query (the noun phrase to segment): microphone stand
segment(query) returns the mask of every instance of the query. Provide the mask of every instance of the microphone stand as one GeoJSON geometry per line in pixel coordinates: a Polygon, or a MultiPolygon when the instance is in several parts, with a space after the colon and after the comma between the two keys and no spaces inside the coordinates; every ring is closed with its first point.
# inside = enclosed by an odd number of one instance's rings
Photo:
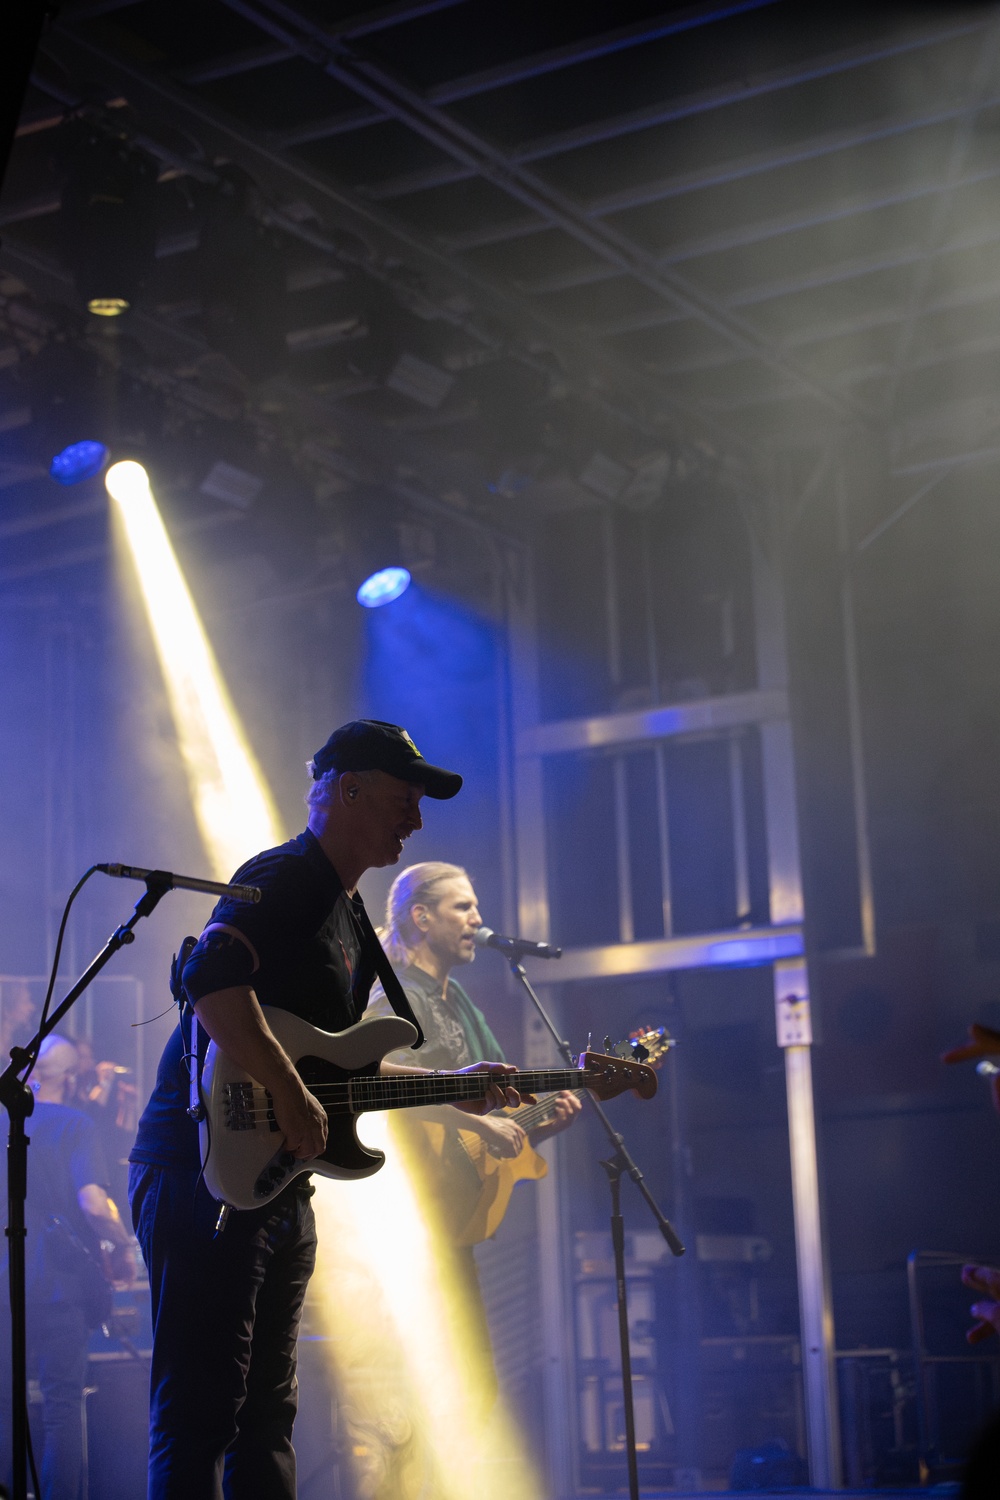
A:
{"type": "MultiPolygon", "coordinates": [[[[612,1156],[600,1162],[608,1178],[611,1194],[611,1235],[614,1254],[617,1306],[622,1368],[623,1403],[630,1500],[639,1500],[639,1489],[625,1265],[624,1226],[620,1203],[620,1180],[624,1174],[633,1181],[650,1210],[664,1239],[675,1257],[685,1254],[685,1246],[651,1194],[640,1169],[630,1154],[621,1133],[616,1131],[599,1101],[588,1094],[589,1103],[599,1119],[611,1143],[612,1156]]],[[[561,1036],[532,986],[518,957],[513,955],[508,959],[511,973],[527,994],[564,1060],[571,1068],[577,1064],[569,1043],[561,1036]]]]}
{"type": "Polygon", "coordinates": [[[7,1210],[8,1270],[11,1328],[12,1462],[12,1500],[27,1500],[28,1409],[26,1355],[26,1238],[25,1211],[29,1138],[24,1125],[34,1108],[34,1096],[21,1075],[36,1056],[43,1041],[98,974],[121,948],[135,941],[133,928],[141,918],[149,915],[170,886],[152,871],[146,882],[146,891],[136,904],[132,917],[115,931],[86,971],[39,1029],[27,1047],[12,1048],[11,1061],[0,1077],[0,1104],[7,1112],[9,1120],[7,1155],[7,1210]]]}

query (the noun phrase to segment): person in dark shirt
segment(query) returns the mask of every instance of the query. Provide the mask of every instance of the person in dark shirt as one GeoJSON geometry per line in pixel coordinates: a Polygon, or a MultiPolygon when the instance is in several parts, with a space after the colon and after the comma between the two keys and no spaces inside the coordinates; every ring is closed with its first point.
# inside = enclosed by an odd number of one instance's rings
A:
{"type": "MultiPolygon", "coordinates": [[[[197,1127],[187,1113],[190,1088],[181,1029],[168,1041],[131,1156],[130,1195],[134,1224],[151,1277],[153,1336],[148,1500],[295,1500],[295,1462],[291,1439],[296,1406],[295,1343],[303,1298],[315,1259],[316,1241],[308,1178],[301,1175],[261,1209],[233,1213],[222,1234],[214,1234],[219,1211],[200,1177],[197,1127]]],[[[296,838],[251,860],[234,875],[234,882],[260,888],[258,904],[222,899],[183,970],[183,985],[200,1027],[234,1063],[267,1089],[284,1148],[302,1161],[318,1156],[326,1144],[328,1119],[268,1027],[264,1005],[279,1006],[328,1031],[340,1031],[361,1019],[375,974],[377,942],[356,889],[364,870],[397,863],[407,838],[422,827],[421,798],[450,798],[460,790],[462,777],[429,764],[399,726],[364,719],[337,730],[312,760],[308,828],[296,838]]],[[[467,1106],[470,1115],[519,1101],[516,1092],[503,1084],[504,1064],[476,1064],[496,1075],[485,1097],[467,1106]]],[[[428,1072],[426,1068],[382,1063],[381,1072],[428,1072]]]]}
{"type": "MultiPolygon", "coordinates": [[[[129,1283],[134,1275],[133,1244],[107,1191],[107,1171],[95,1126],[85,1115],[61,1102],[72,1095],[77,1058],[73,1043],[53,1033],[43,1042],[31,1084],[36,1100],[28,1124],[30,1144],[26,1209],[26,1307],[29,1369],[37,1376],[42,1395],[42,1443],[32,1422],[40,1468],[41,1500],[79,1500],[83,1472],[82,1405],[90,1331],[97,1319],[93,1307],[93,1284],[100,1279],[102,1246],[108,1247],[111,1273],[118,1282],[129,1283]]],[[[0,1368],[0,1436],[4,1461],[0,1471],[9,1474],[10,1397],[9,1314],[4,1297],[1,1317],[3,1358],[0,1368]]],[[[1,1188],[6,1198],[5,1173],[1,1188]]]]}

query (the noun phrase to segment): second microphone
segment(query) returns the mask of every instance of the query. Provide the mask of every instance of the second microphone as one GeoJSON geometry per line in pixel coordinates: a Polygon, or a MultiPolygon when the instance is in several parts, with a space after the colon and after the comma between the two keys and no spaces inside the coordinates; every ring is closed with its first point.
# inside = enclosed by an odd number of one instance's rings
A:
{"type": "Polygon", "coordinates": [[[559,959],[562,955],[562,949],[545,943],[514,937],[504,936],[483,925],[474,933],[474,940],[477,946],[494,948],[510,957],[530,956],[547,959],[559,959]]]}

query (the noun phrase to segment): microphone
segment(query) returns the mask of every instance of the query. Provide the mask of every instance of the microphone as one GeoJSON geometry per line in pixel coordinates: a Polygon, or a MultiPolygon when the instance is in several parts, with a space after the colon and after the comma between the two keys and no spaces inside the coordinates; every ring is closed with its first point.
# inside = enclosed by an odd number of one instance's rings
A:
{"type": "Polygon", "coordinates": [[[229,896],[242,902],[255,903],[260,902],[261,892],[257,887],[222,883],[194,877],[188,877],[161,870],[151,870],[118,863],[96,865],[99,871],[113,877],[141,881],[151,880],[170,889],[182,889],[220,896],[229,896]]]}
{"type": "Polygon", "coordinates": [[[500,935],[486,926],[482,926],[473,935],[476,946],[493,948],[511,957],[522,956],[530,956],[547,959],[559,959],[562,955],[562,949],[548,944],[525,939],[500,935]]]}

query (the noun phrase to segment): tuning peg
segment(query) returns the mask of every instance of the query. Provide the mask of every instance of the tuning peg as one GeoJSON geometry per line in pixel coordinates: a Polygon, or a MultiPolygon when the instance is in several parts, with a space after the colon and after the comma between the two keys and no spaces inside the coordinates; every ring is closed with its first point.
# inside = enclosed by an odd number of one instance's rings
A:
{"type": "Polygon", "coordinates": [[[640,1063],[645,1063],[650,1055],[649,1051],[637,1038],[631,1042],[631,1050],[633,1059],[640,1063]]]}
{"type": "Polygon", "coordinates": [[[606,1034],[604,1041],[605,1054],[607,1055],[611,1053],[612,1043],[610,1036],[606,1034]]]}

